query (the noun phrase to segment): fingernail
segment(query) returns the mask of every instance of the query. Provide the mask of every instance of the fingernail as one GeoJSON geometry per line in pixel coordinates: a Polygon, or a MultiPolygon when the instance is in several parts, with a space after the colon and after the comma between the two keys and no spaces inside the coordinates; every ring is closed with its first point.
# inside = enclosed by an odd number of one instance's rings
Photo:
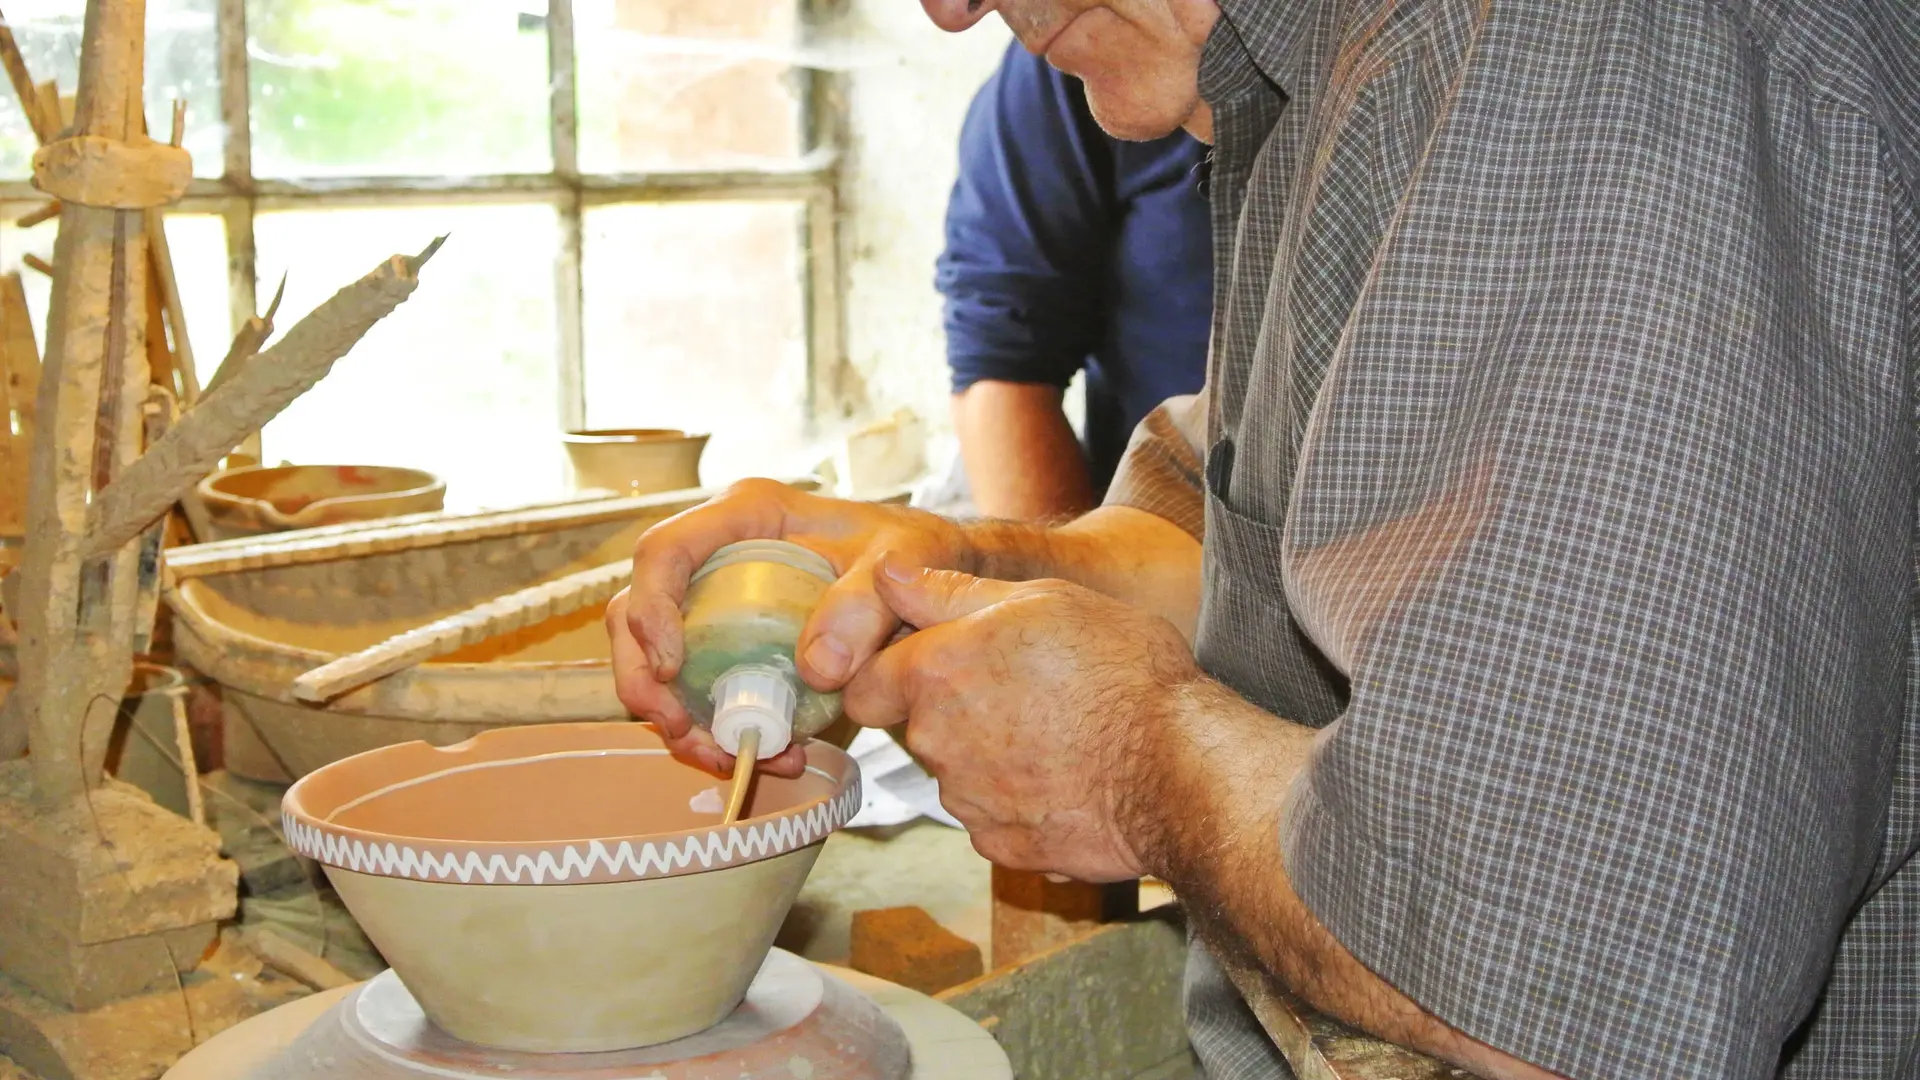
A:
{"type": "Polygon", "coordinates": [[[908,566],[892,554],[888,554],[881,561],[880,570],[890,579],[901,584],[911,584],[926,572],[923,568],[908,566]]]}
{"type": "Polygon", "coordinates": [[[820,677],[838,682],[848,674],[851,664],[851,655],[848,649],[833,637],[821,635],[806,650],[804,658],[809,667],[820,677]]]}

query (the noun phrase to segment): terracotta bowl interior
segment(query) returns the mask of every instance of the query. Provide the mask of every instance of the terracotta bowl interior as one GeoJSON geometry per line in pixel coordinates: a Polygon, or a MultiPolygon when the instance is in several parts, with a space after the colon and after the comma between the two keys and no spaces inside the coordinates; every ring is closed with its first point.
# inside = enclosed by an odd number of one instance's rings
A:
{"type": "MultiPolygon", "coordinates": [[[[311,774],[287,793],[287,810],[349,829],[397,838],[478,843],[539,843],[666,836],[711,828],[721,820],[716,801],[726,782],[669,757],[650,726],[615,722],[502,729],[450,747],[436,748],[420,742],[391,746],[346,759],[311,774]]],[[[759,776],[743,818],[761,817],[832,797],[837,787],[831,778],[812,769],[798,780],[759,776]]]]}
{"type": "Polygon", "coordinates": [[[441,484],[432,473],[400,467],[341,465],[305,465],[238,470],[212,478],[207,489],[221,495],[269,502],[284,513],[294,513],[322,499],[367,497],[425,491],[441,484]]]}

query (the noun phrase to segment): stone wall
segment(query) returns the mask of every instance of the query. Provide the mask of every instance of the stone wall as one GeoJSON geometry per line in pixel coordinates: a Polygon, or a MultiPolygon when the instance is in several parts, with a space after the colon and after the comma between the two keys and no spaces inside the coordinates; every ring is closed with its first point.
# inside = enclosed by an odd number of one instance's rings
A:
{"type": "Polygon", "coordinates": [[[940,32],[912,0],[845,0],[847,6],[834,35],[854,47],[856,60],[840,81],[845,100],[847,157],[842,184],[842,240],[847,356],[851,368],[842,405],[858,418],[883,417],[902,405],[915,409],[937,433],[949,429],[948,392],[938,295],[932,290],[933,264],[942,244],[944,210],[957,167],[957,137],[967,105],[1004,50],[1009,34],[994,15],[963,35],[940,32]]]}

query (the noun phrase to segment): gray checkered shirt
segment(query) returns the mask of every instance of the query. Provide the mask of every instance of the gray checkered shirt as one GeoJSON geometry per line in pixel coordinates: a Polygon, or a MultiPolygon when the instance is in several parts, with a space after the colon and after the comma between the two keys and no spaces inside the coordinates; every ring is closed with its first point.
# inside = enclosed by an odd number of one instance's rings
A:
{"type": "MultiPolygon", "coordinates": [[[[1205,51],[1201,91],[1215,109],[1214,201],[1219,290],[1208,391],[1154,414],[1138,431],[1111,500],[1152,510],[1204,536],[1205,589],[1197,651],[1207,670],[1271,713],[1334,732],[1306,775],[1280,842],[1294,887],[1357,959],[1458,1030],[1569,1077],[1920,1078],[1920,657],[1916,657],[1916,371],[1920,361],[1920,4],[1913,0],[1221,0],[1225,16],[1205,51]]],[[[1195,1049],[1215,1078],[1287,1075],[1246,1008],[1202,951],[1188,976],[1195,1049]]]]}

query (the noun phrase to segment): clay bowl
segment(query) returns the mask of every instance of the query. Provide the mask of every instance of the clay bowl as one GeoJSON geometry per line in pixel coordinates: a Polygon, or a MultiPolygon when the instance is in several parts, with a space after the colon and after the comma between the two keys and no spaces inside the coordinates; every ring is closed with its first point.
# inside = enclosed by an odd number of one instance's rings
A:
{"type": "Polygon", "coordinates": [[[444,506],[445,483],[427,471],[385,466],[329,465],[286,465],[275,467],[250,466],[217,473],[201,481],[195,492],[205,507],[217,540],[439,510],[444,506]]]}
{"type": "Polygon", "coordinates": [[[799,780],[760,777],[741,822],[721,828],[722,781],[669,757],[651,726],[614,722],[501,728],[442,749],[418,741],[372,750],[317,769],[291,787],[282,805],[289,845],[324,864],[333,886],[431,1020],[450,1034],[476,1044],[526,1052],[592,1052],[651,1045],[696,1033],[720,1021],[740,1003],[827,836],[851,818],[861,804],[857,766],[847,754],[817,741],[807,745],[809,768],[799,780]]]}
{"type": "Polygon", "coordinates": [[[629,496],[699,487],[699,461],[710,436],[703,434],[691,434],[675,429],[597,429],[565,433],[563,441],[573,469],[575,487],[583,489],[607,489],[629,496]]]}

